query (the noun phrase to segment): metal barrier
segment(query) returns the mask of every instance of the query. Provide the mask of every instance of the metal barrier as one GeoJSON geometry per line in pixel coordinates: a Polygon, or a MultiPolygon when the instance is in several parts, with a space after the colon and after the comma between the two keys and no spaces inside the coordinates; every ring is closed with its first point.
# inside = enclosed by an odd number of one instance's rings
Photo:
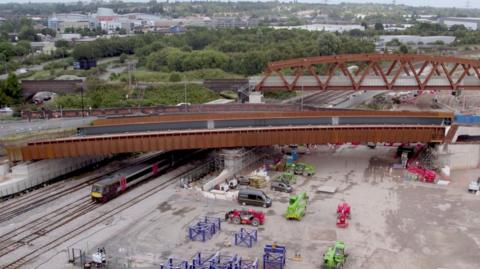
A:
{"type": "Polygon", "coordinates": [[[285,267],[286,261],[286,246],[266,245],[264,249],[263,260],[263,269],[282,269],[285,267]]]}
{"type": "Polygon", "coordinates": [[[253,229],[251,229],[241,228],[240,231],[235,233],[235,245],[238,246],[244,245],[250,248],[252,247],[254,243],[256,243],[258,238],[258,234],[257,230],[253,229]]]}
{"type": "Polygon", "coordinates": [[[188,231],[188,235],[189,239],[193,241],[198,240],[204,242],[212,237],[219,231],[221,230],[220,218],[209,217],[205,217],[205,218],[189,226],[188,231]]]}

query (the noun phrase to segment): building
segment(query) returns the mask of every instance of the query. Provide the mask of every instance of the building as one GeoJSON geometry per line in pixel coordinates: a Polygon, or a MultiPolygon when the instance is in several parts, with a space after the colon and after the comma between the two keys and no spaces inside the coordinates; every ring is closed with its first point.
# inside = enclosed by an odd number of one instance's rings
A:
{"type": "Polygon", "coordinates": [[[245,28],[258,26],[259,22],[259,20],[255,19],[251,19],[243,17],[215,17],[211,20],[206,22],[207,26],[213,27],[216,28],[245,28]]]}
{"type": "Polygon", "coordinates": [[[47,27],[56,31],[62,33],[68,28],[81,29],[85,28],[89,29],[93,29],[96,25],[96,23],[94,19],[88,15],[71,13],[66,14],[55,14],[47,19],[47,27]]]}
{"type": "Polygon", "coordinates": [[[49,54],[55,51],[56,49],[54,42],[48,41],[43,41],[39,42],[30,42],[32,51],[46,53],[44,54],[49,54]]]}
{"type": "Polygon", "coordinates": [[[397,40],[402,43],[414,46],[421,45],[434,45],[440,43],[447,45],[451,44],[457,39],[453,36],[426,36],[404,35],[382,35],[378,37],[376,44],[376,48],[382,48],[386,46],[390,42],[396,39],[397,40]]]}
{"type": "Polygon", "coordinates": [[[365,29],[363,26],[359,25],[353,25],[331,24],[309,24],[311,25],[291,26],[273,26],[274,29],[301,29],[311,31],[316,31],[337,32],[343,32],[350,31],[355,29],[364,31],[365,29]]]}
{"type": "Polygon", "coordinates": [[[83,29],[85,28],[90,29],[95,29],[99,27],[108,32],[113,32],[120,29],[124,29],[128,32],[131,32],[135,29],[141,27],[154,27],[157,21],[161,20],[161,18],[157,16],[148,14],[138,13],[123,14],[121,15],[115,13],[112,9],[106,8],[98,8],[97,13],[88,15],[71,13],[67,14],[55,14],[49,17],[47,21],[48,28],[53,29],[60,33],[64,33],[66,28],[83,29]]]}
{"type": "Polygon", "coordinates": [[[61,34],[57,35],[57,39],[62,40],[68,41],[71,42],[76,40],[81,39],[82,36],[80,34],[76,33],[63,33],[65,34],[61,34]]]}
{"type": "Polygon", "coordinates": [[[445,25],[450,28],[451,26],[456,25],[462,25],[471,30],[480,30],[480,18],[472,18],[464,17],[466,18],[460,17],[447,17],[443,18],[440,18],[439,21],[440,23],[445,25]]]}

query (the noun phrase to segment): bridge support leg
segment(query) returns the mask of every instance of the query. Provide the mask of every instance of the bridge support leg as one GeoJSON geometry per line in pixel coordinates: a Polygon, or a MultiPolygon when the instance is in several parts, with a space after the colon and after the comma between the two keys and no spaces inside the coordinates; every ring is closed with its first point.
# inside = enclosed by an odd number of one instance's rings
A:
{"type": "Polygon", "coordinates": [[[249,99],[249,103],[264,103],[263,98],[263,94],[260,92],[250,92],[249,99]]]}

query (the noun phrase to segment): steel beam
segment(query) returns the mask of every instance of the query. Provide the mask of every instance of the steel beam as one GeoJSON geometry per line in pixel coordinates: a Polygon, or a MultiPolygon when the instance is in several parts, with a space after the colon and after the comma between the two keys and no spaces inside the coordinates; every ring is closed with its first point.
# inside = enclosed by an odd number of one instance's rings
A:
{"type": "Polygon", "coordinates": [[[139,133],[66,138],[42,142],[33,142],[24,147],[7,149],[10,160],[15,161],[20,161],[81,156],[89,156],[131,152],[144,152],[162,150],[241,147],[263,146],[281,144],[319,144],[355,142],[359,143],[374,142],[400,142],[404,143],[421,142],[443,142],[445,137],[445,127],[439,126],[404,125],[402,126],[390,125],[374,126],[364,125],[352,125],[348,126],[306,126],[284,127],[236,128],[205,130],[184,130],[160,132],[139,133]]]}
{"type": "Polygon", "coordinates": [[[415,89],[420,90],[454,90],[458,89],[475,90],[480,90],[480,61],[454,57],[431,55],[372,54],[356,54],[354,55],[346,55],[326,56],[303,58],[280,61],[269,63],[265,71],[265,75],[255,89],[259,91],[284,90],[299,90],[301,83],[305,90],[409,90],[415,89]],[[317,82],[315,86],[305,85],[298,72],[292,82],[283,75],[283,69],[308,70],[317,82]],[[348,64],[353,62],[366,67],[366,71],[360,76],[360,69],[353,73],[348,70],[348,64]],[[317,74],[312,71],[312,66],[320,64],[330,66],[325,74],[317,74]],[[332,83],[337,70],[343,78],[347,78],[346,84],[340,86],[332,83]],[[415,81],[409,85],[402,85],[395,83],[402,78],[410,77],[413,72],[415,81]],[[434,75],[445,80],[443,84],[429,83],[434,75]],[[464,84],[466,77],[470,78],[474,77],[479,82],[472,85],[464,84]],[[369,80],[373,81],[383,79],[384,86],[370,85],[369,80]],[[280,81],[267,86],[268,79],[275,79],[275,73],[280,81]],[[454,77],[459,66],[463,67],[463,72],[454,77]],[[374,76],[369,75],[370,67],[374,72],[374,76]],[[419,70],[415,70],[414,66],[421,66],[419,70]],[[325,82],[321,81],[321,76],[325,77],[325,82]],[[441,65],[442,73],[439,69],[441,65]],[[424,71],[429,68],[428,72],[424,71]],[[473,69],[474,73],[469,70],[473,69]],[[403,71],[404,75],[400,76],[403,71]]]}

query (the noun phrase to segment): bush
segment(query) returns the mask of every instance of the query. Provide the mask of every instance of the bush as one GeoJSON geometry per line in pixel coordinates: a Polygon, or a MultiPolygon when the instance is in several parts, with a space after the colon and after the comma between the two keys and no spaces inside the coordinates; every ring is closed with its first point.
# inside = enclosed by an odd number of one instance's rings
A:
{"type": "Polygon", "coordinates": [[[182,78],[180,74],[178,72],[174,72],[170,74],[169,81],[172,82],[180,82],[182,78]]]}
{"type": "Polygon", "coordinates": [[[127,55],[123,53],[123,54],[120,55],[119,60],[120,63],[125,63],[126,59],[127,61],[128,56],[127,55]]]}
{"type": "Polygon", "coordinates": [[[57,61],[45,64],[43,68],[45,69],[43,70],[61,69],[62,69],[66,66],[71,66],[73,63],[73,59],[69,58],[64,60],[58,61],[57,61]]]}
{"type": "MultiPolygon", "coordinates": [[[[87,81],[87,90],[84,95],[84,108],[120,107],[143,106],[166,105],[174,105],[185,101],[185,97],[184,84],[167,85],[153,88],[149,88],[145,90],[135,89],[132,94],[126,85],[110,84],[97,80],[93,79],[87,81]],[[129,94],[129,98],[125,97],[129,94]]],[[[187,102],[192,103],[205,103],[216,99],[220,96],[212,91],[197,84],[187,84],[187,102]]],[[[81,93],[63,94],[58,96],[54,100],[56,106],[66,108],[81,108],[81,93]]]]}

